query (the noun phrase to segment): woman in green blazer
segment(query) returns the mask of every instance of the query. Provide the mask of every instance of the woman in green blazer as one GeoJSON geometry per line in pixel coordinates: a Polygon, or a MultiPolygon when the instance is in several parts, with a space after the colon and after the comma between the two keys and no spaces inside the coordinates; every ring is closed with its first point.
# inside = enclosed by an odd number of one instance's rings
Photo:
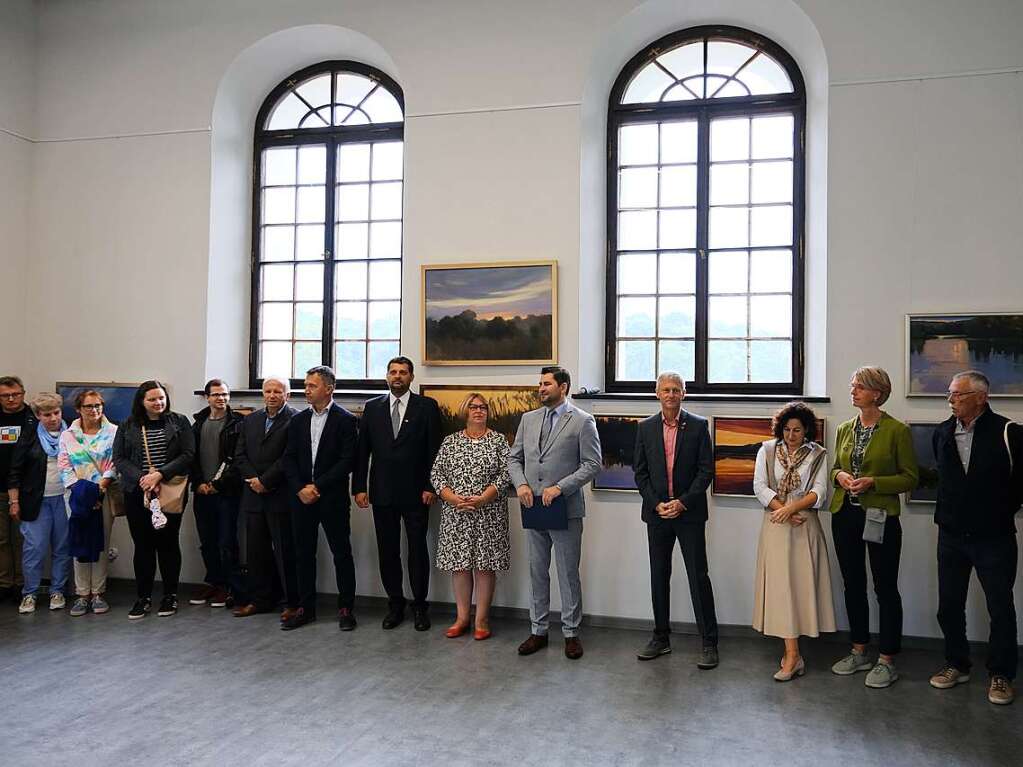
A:
{"type": "Polygon", "coordinates": [[[863,367],[854,372],[850,385],[851,403],[861,412],[854,418],[841,424],[838,429],[831,479],[835,489],[831,502],[833,540],[843,579],[852,646],[851,653],[833,665],[832,671],[842,676],[868,670],[865,685],[874,688],[888,687],[898,678],[893,657],[900,651],[903,613],[897,584],[902,535],[899,519],[901,494],[915,488],[918,480],[918,470],[909,427],[880,409],[891,393],[890,377],[882,368],[863,367]],[[866,655],[870,637],[864,548],[869,558],[879,613],[879,657],[874,665],[866,655]]]}

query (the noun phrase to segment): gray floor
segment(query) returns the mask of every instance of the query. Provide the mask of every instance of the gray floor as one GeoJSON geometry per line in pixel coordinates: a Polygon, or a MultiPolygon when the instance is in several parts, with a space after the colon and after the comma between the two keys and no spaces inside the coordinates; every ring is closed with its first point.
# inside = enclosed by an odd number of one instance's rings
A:
{"type": "Polygon", "coordinates": [[[445,639],[448,615],[437,614],[432,632],[416,633],[408,622],[390,633],[380,630],[381,609],[361,609],[359,630],[344,635],[327,619],[294,632],[279,632],[274,615],[235,619],[224,611],[184,605],[176,617],[127,621],[130,592],[123,583],[111,592],[111,614],[76,618],[43,610],[21,617],[12,604],[0,609],[0,678],[4,685],[2,765],[183,765],[462,764],[881,765],[1018,765],[1023,763],[1023,701],[1005,708],[987,703],[983,669],[966,685],[943,693],[926,685],[941,659],[935,651],[906,651],[900,662],[901,679],[891,690],[866,690],[862,675],[840,679],[826,670],[843,647],[830,641],[806,645],[807,676],[786,685],[770,680],[781,652],[777,641],[726,637],[721,644],[722,666],[702,673],[693,665],[699,642],[692,636],[674,636],[674,653],[645,664],[634,659],[647,634],[623,629],[589,628],[583,632],[586,656],[576,663],[563,657],[560,638],[534,657],[518,658],[514,648],[528,633],[528,623],[510,619],[495,621],[492,640],[445,639]]]}

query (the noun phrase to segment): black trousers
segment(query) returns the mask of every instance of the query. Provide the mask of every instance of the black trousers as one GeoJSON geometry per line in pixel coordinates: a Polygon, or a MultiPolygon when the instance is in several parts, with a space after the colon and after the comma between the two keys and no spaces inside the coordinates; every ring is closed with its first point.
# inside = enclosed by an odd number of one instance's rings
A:
{"type": "Polygon", "coordinates": [[[691,598],[699,632],[705,647],[716,647],[718,643],[718,631],[712,587],[708,571],[705,535],[706,523],[684,523],[677,518],[669,520],[660,519],[647,524],[651,579],[651,587],[655,627],[654,632],[656,637],[667,638],[670,632],[670,583],[675,540],[679,543],[688,579],[691,598]]]}
{"type": "Polygon", "coordinates": [[[401,609],[406,605],[403,589],[403,576],[401,558],[401,526],[404,521],[408,553],[408,573],[413,599],[412,604],[414,608],[426,608],[431,566],[427,544],[427,535],[429,520],[429,507],[421,504],[406,506],[373,506],[374,523],[376,534],[381,579],[391,607],[401,609]]]}
{"type": "Polygon", "coordinates": [[[179,543],[179,536],[183,514],[166,514],[167,523],[161,530],[155,530],[152,525],[152,513],[144,504],[144,495],[140,492],[125,494],[126,514],[134,547],[133,561],[138,599],[152,599],[156,568],[158,562],[163,585],[163,594],[177,594],[182,558],[179,543]]]}
{"type": "Polygon", "coordinates": [[[1018,664],[1017,623],[1013,594],[1017,566],[1018,552],[1015,534],[986,538],[958,535],[940,528],[937,547],[939,604],[937,617],[945,638],[946,662],[966,673],[971,669],[969,644],[966,633],[965,607],[971,571],[975,569],[985,596],[990,619],[990,630],[987,665],[989,674],[1004,676],[1011,680],[1015,678],[1018,664]]]}
{"type": "Polygon", "coordinates": [[[901,597],[898,588],[898,575],[901,552],[902,532],[899,517],[889,515],[886,520],[883,542],[879,544],[865,542],[862,538],[865,521],[865,510],[846,501],[832,519],[832,531],[835,549],[844,583],[844,596],[850,627],[851,643],[866,644],[870,641],[866,572],[866,559],[869,558],[873,583],[879,611],[879,652],[885,655],[895,655],[901,651],[903,612],[901,597]]]}
{"type": "Polygon", "coordinates": [[[297,582],[296,553],[290,513],[258,511],[245,513],[246,535],[246,548],[249,597],[259,610],[272,610],[283,602],[285,606],[295,608],[300,603],[297,582]]]}
{"type": "Polygon", "coordinates": [[[309,615],[316,615],[317,552],[319,527],[322,526],[333,557],[339,608],[352,608],[354,604],[356,574],[351,545],[350,510],[347,504],[341,507],[336,501],[332,506],[322,500],[310,505],[301,505],[292,512],[292,522],[295,542],[297,585],[299,598],[298,605],[309,615]]]}

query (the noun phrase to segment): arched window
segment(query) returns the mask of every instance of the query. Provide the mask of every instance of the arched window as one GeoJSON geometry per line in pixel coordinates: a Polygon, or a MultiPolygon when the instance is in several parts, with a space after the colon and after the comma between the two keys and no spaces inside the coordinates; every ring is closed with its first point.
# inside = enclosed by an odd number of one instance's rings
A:
{"type": "Polygon", "coordinates": [[[288,374],[298,384],[307,369],[322,362],[334,366],[340,386],[358,386],[383,378],[387,360],[398,354],[400,343],[402,248],[403,142],[404,101],[400,86],[380,71],[353,61],[333,61],[309,67],[290,76],[270,93],[258,113],[255,133],[250,377],[255,387],[266,374],[288,374]]]}
{"type": "Polygon", "coordinates": [[[611,90],[608,123],[608,230],[606,390],[649,391],[659,371],[676,370],[686,379],[690,392],[801,393],[803,381],[804,83],[795,61],[775,43],[744,30],[730,27],[699,27],[668,35],[634,57],[622,71],[611,90]]]}

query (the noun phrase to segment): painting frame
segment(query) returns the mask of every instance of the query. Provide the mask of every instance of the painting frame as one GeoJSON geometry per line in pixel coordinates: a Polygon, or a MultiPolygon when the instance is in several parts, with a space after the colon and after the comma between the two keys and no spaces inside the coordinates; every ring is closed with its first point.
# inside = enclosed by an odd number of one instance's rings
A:
{"type": "MultiPolygon", "coordinates": [[[[606,451],[607,441],[607,429],[601,429],[608,419],[622,419],[630,421],[633,425],[632,445],[625,444],[631,454],[635,444],[635,433],[640,423],[650,417],[649,414],[598,413],[600,414],[593,414],[601,442],[601,469],[590,483],[592,491],[638,494],[639,490],[635,484],[634,475],[630,486],[621,486],[609,484],[611,472],[616,468],[608,463],[608,456],[606,451]]],[[[633,471],[630,454],[630,461],[628,465],[623,464],[629,471],[633,471]]]]}
{"type": "MultiPolygon", "coordinates": [[[[718,497],[753,498],[752,486],[756,454],[763,441],[772,438],[771,427],[773,415],[747,415],[716,415],[712,417],[711,432],[712,458],[714,470],[711,486],[711,495],[718,497]],[[719,445],[719,429],[729,421],[757,422],[764,427],[763,430],[750,432],[753,441],[729,451],[732,455],[722,456],[719,449],[726,446],[719,445]],[[733,476],[727,480],[730,485],[750,486],[750,492],[731,492],[723,489],[726,483],[722,462],[729,459],[742,463],[732,469],[733,476]]],[[[826,447],[827,417],[817,416],[818,432],[818,443],[826,447]]]]}
{"type": "Polygon", "coordinates": [[[93,389],[100,393],[104,400],[104,414],[112,423],[119,424],[130,415],[132,400],[136,391],[141,383],[112,382],[64,381],[57,381],[54,390],[63,400],[62,417],[70,425],[73,420],[78,417],[73,405],[73,399],[76,393],[83,390],[93,389]]]}
{"type": "MultiPolygon", "coordinates": [[[[934,383],[931,387],[920,383],[920,377],[937,374],[928,371],[922,349],[919,354],[914,353],[914,342],[922,336],[920,326],[940,320],[950,322],[960,321],[965,322],[978,318],[1005,318],[1023,327],[1023,310],[1013,311],[1001,311],[909,313],[905,314],[904,344],[905,397],[910,398],[946,398],[946,388],[953,374],[968,369],[978,369],[991,379],[990,397],[1009,398],[1023,398],[1023,363],[1020,364],[1020,372],[1008,385],[1014,387],[1017,391],[1000,391],[1003,376],[992,374],[987,363],[966,361],[951,365],[941,375],[941,384],[934,383]]],[[[972,340],[995,345],[998,339],[1014,333],[1007,333],[1002,336],[972,340]]],[[[926,340],[948,340],[961,337],[962,332],[926,340]]],[[[968,355],[970,338],[963,337],[968,355]]],[[[963,353],[961,349],[952,351],[952,355],[963,353]]],[[[1019,354],[1023,358],[1023,347],[1019,354]]]]}
{"type": "Polygon", "coordinates": [[[454,410],[469,393],[478,392],[489,400],[493,409],[495,393],[513,396],[512,404],[521,405],[508,413],[500,413],[499,418],[510,417],[511,421],[502,428],[489,427],[504,434],[510,446],[513,442],[522,414],[541,406],[537,386],[527,385],[482,384],[478,385],[446,384],[420,384],[419,395],[433,398],[441,409],[442,437],[457,431],[461,428],[457,414],[454,410]]]}
{"type": "MultiPolygon", "coordinates": [[[[558,362],[558,273],[556,260],[524,260],[516,261],[421,264],[420,320],[422,364],[428,366],[478,365],[483,366],[506,365],[552,365],[558,362]],[[511,358],[499,355],[491,358],[466,358],[462,355],[447,356],[437,352],[436,347],[440,342],[430,330],[431,301],[439,301],[438,296],[431,296],[431,292],[430,277],[432,273],[468,270],[493,270],[496,276],[502,269],[542,268],[549,270],[550,327],[550,353],[511,358]]],[[[467,303],[462,311],[473,311],[475,320],[475,308],[467,303]]]]}

